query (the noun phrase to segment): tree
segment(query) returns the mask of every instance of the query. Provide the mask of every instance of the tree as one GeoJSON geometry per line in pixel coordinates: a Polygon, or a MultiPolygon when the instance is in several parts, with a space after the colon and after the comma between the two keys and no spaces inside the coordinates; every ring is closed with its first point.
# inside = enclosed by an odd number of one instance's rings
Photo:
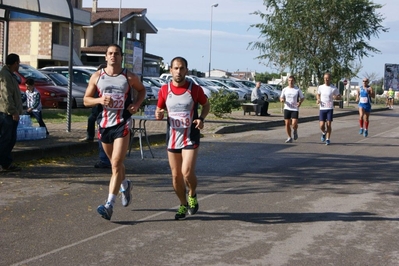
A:
{"type": "Polygon", "coordinates": [[[299,1],[283,0],[263,0],[266,12],[257,11],[252,14],[260,16],[264,23],[254,24],[250,26],[259,29],[261,41],[252,42],[248,45],[253,49],[259,50],[261,54],[257,59],[262,60],[267,60],[269,64],[284,66],[297,76],[297,81],[306,86],[315,77],[317,83],[321,82],[324,72],[331,72],[334,84],[343,77],[351,77],[356,76],[351,67],[355,61],[371,55],[380,51],[369,44],[371,37],[378,37],[380,33],[389,30],[381,25],[384,19],[381,14],[376,11],[383,6],[368,0],[303,0],[299,1]]]}
{"type": "Polygon", "coordinates": [[[264,73],[256,73],[255,76],[255,81],[259,81],[263,83],[269,83],[267,82],[273,80],[273,78],[279,78],[279,75],[275,73],[272,73],[266,72],[264,73]]]}
{"type": "Polygon", "coordinates": [[[384,91],[382,87],[383,83],[383,78],[379,76],[379,74],[372,72],[370,73],[366,72],[362,74],[362,75],[370,81],[370,84],[373,88],[376,94],[380,95],[383,94],[384,91]]]}

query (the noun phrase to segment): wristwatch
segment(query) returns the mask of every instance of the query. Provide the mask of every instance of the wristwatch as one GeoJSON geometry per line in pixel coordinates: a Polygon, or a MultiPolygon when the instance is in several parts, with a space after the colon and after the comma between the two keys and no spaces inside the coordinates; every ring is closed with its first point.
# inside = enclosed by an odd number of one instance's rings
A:
{"type": "Polygon", "coordinates": [[[198,119],[199,119],[203,122],[204,122],[204,118],[200,116],[198,119]]]}

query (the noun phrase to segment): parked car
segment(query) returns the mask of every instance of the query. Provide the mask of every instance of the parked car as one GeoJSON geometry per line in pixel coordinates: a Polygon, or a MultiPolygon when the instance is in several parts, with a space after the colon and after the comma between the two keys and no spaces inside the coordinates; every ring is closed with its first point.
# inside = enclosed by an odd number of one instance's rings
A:
{"type": "MultiPolygon", "coordinates": [[[[73,78],[72,76],[72,81],[76,84],[80,86],[87,87],[88,84],[91,76],[95,71],[91,70],[84,69],[79,67],[73,66],[72,72],[73,78]]],[[[47,67],[41,68],[41,70],[51,71],[53,72],[57,72],[63,75],[67,78],[68,78],[69,74],[69,67],[67,66],[51,66],[47,67]]]]}
{"type": "Polygon", "coordinates": [[[242,90],[232,90],[225,84],[221,82],[214,81],[207,78],[201,78],[206,84],[210,84],[207,86],[210,86],[215,89],[219,91],[223,90],[224,91],[233,93],[237,95],[237,99],[240,101],[244,101],[246,97],[247,94],[248,93],[242,90]]]}
{"type": "Polygon", "coordinates": [[[228,90],[233,91],[238,93],[239,97],[239,99],[237,100],[244,101],[250,100],[251,96],[251,93],[237,85],[229,82],[224,82],[220,79],[209,78],[210,81],[222,87],[225,86],[228,90]]]}
{"type": "Polygon", "coordinates": [[[93,73],[97,71],[98,67],[92,66],[73,66],[74,69],[82,69],[87,70],[93,73]]]}
{"type": "Polygon", "coordinates": [[[263,91],[267,90],[265,91],[269,92],[269,94],[272,100],[276,100],[279,99],[280,95],[281,95],[281,91],[275,89],[271,86],[268,84],[262,84],[261,86],[261,90],[263,91]]]}
{"type": "Polygon", "coordinates": [[[167,83],[168,81],[162,78],[156,77],[151,77],[151,79],[155,80],[161,84],[162,84],[162,85],[167,83]]]}
{"type": "Polygon", "coordinates": [[[32,78],[35,82],[35,88],[40,92],[42,106],[45,108],[67,108],[67,93],[64,88],[59,87],[54,85],[53,81],[47,77],[42,73],[35,68],[29,65],[24,64],[20,64],[18,71],[14,72],[14,76],[18,81],[21,92],[26,92],[26,87],[25,83],[27,78],[32,78]]]}
{"type": "Polygon", "coordinates": [[[164,80],[168,81],[172,78],[172,74],[168,73],[164,73],[162,74],[161,74],[159,78],[163,79],[164,80]]]}
{"type": "Polygon", "coordinates": [[[149,83],[143,80],[143,82],[142,82],[146,90],[146,99],[158,99],[158,94],[159,90],[156,89],[155,86],[153,86],[149,83]]]}
{"type": "Polygon", "coordinates": [[[238,80],[234,80],[235,82],[240,83],[251,89],[251,90],[256,87],[256,82],[247,80],[242,80],[236,79],[238,80]]]}
{"type": "Polygon", "coordinates": [[[209,98],[211,97],[212,92],[217,92],[219,91],[211,87],[206,85],[200,78],[195,76],[189,76],[191,75],[187,76],[186,77],[187,80],[191,80],[195,84],[201,87],[203,90],[206,96],[209,98]]]}
{"type": "Polygon", "coordinates": [[[158,80],[155,79],[151,77],[143,77],[143,82],[146,82],[150,84],[151,86],[152,91],[155,98],[156,99],[158,99],[158,95],[159,91],[163,84],[159,83],[158,80]]]}
{"type": "Polygon", "coordinates": [[[164,84],[166,83],[161,83],[156,79],[152,77],[143,77],[143,81],[145,81],[149,83],[153,86],[159,87],[159,88],[164,84]]]}
{"type": "MultiPolygon", "coordinates": [[[[72,83],[72,98],[73,96],[72,107],[75,108],[84,108],[85,106],[83,102],[84,94],[85,96],[86,87],[81,87],[74,83],[72,83]]],[[[63,75],[59,73],[50,71],[40,70],[40,72],[41,72],[51,79],[55,84],[56,85],[65,88],[66,92],[68,89],[69,80],[63,75]]]]}
{"type": "MultiPolygon", "coordinates": [[[[206,96],[209,98],[211,97],[212,92],[217,92],[217,90],[206,85],[200,78],[195,76],[187,75],[186,78],[187,80],[191,81],[202,88],[206,96]]],[[[159,77],[168,81],[173,77],[171,76],[173,75],[164,73],[159,77]]]]}

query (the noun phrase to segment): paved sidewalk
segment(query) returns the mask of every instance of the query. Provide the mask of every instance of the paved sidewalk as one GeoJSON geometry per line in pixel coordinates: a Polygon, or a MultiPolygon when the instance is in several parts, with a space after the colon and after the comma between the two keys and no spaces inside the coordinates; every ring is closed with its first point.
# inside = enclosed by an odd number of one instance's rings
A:
{"type": "MultiPolygon", "coordinates": [[[[90,143],[79,142],[79,139],[85,137],[87,124],[86,122],[71,123],[71,131],[67,133],[67,127],[66,123],[59,124],[51,123],[46,123],[50,134],[47,139],[17,142],[13,150],[13,156],[16,163],[27,160],[37,159],[76,154],[82,152],[88,152],[97,150],[98,146],[97,140],[90,143]]],[[[255,116],[254,113],[244,115],[242,111],[235,111],[225,119],[215,118],[212,114],[206,119],[204,128],[201,132],[205,135],[224,134],[240,132],[284,125],[282,110],[269,110],[270,116],[255,116]]],[[[162,141],[165,139],[166,121],[147,121],[147,131],[150,141],[162,141]]],[[[318,119],[319,108],[301,108],[300,113],[300,122],[314,121],[318,119]]],[[[357,114],[358,110],[353,106],[341,108],[335,108],[334,113],[334,117],[357,114]]],[[[388,109],[373,109],[373,112],[387,110],[388,109]]],[[[138,143],[136,134],[134,142],[138,143]]]]}

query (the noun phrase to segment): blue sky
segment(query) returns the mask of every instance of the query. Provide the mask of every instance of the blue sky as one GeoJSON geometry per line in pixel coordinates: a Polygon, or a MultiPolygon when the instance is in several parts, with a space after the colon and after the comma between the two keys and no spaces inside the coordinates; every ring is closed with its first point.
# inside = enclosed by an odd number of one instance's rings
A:
{"type": "MultiPolygon", "coordinates": [[[[258,40],[259,34],[254,28],[250,28],[251,24],[261,22],[259,17],[249,14],[257,10],[264,10],[263,0],[205,0],[199,1],[165,0],[122,0],[122,8],[147,8],[147,17],[158,30],[158,34],[147,34],[147,52],[164,58],[164,62],[168,62],[175,56],[183,56],[188,60],[190,69],[195,69],[208,72],[210,37],[211,5],[218,2],[218,7],[213,7],[212,26],[212,69],[220,69],[230,71],[236,71],[277,72],[277,70],[266,66],[255,59],[260,53],[247,47],[250,42],[258,40]]],[[[386,18],[383,25],[391,29],[386,33],[381,33],[379,37],[371,40],[371,45],[380,50],[382,54],[376,54],[372,57],[363,59],[361,63],[363,67],[359,75],[361,79],[365,73],[375,73],[382,78],[385,63],[399,63],[399,15],[398,17],[399,0],[374,0],[373,2],[385,6],[378,11],[386,18]]],[[[110,7],[119,8],[120,1],[98,0],[98,7],[110,7]]],[[[83,0],[83,7],[92,7],[92,0],[83,0]]]]}

